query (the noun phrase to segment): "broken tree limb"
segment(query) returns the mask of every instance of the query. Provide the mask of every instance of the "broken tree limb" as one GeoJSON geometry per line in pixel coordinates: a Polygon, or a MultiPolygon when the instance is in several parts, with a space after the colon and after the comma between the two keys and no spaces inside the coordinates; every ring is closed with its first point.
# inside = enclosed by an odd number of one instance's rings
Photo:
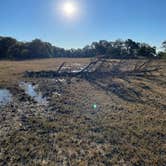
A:
{"type": "Polygon", "coordinates": [[[135,65],[133,68],[129,61],[122,60],[113,62],[111,62],[103,58],[97,58],[89,63],[89,64],[80,71],[76,72],[73,72],[68,69],[67,71],[62,71],[63,68],[66,63],[65,62],[61,64],[57,71],[48,71],[30,72],[26,72],[24,75],[27,77],[45,77],[49,78],[60,77],[72,77],[89,78],[90,79],[95,76],[96,77],[105,77],[109,76],[114,77],[118,77],[122,78],[128,76],[145,76],[152,75],[152,73],[160,70],[161,69],[157,66],[151,66],[151,60],[139,62],[133,65],[135,65]],[[126,68],[124,71],[123,68],[126,68]]]}
{"type": "Polygon", "coordinates": [[[55,72],[59,73],[66,63],[67,62],[63,62],[59,67],[57,71],[55,72]]]}

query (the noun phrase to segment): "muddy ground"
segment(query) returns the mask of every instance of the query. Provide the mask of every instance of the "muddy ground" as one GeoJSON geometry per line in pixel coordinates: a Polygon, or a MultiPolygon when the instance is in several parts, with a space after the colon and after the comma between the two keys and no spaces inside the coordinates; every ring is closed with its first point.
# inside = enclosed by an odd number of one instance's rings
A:
{"type": "MultiPolygon", "coordinates": [[[[137,165],[162,166],[166,165],[166,105],[165,101],[166,97],[166,62],[154,62],[160,64],[162,68],[159,73],[148,77],[133,77],[126,80],[118,78],[110,78],[109,76],[104,78],[99,78],[93,82],[78,78],[27,78],[23,77],[23,72],[19,73],[19,77],[10,83],[6,78],[1,84],[1,89],[5,89],[9,90],[12,96],[10,101],[5,105],[0,107],[0,165],[28,165],[73,166],[97,166],[124,165],[128,166],[137,165]],[[32,95],[28,94],[24,85],[26,84],[32,95]],[[98,86],[99,85],[107,85],[107,90],[98,86]]],[[[78,68],[73,68],[70,70],[78,70],[78,68]]],[[[86,63],[82,63],[84,66],[86,63]]]]}

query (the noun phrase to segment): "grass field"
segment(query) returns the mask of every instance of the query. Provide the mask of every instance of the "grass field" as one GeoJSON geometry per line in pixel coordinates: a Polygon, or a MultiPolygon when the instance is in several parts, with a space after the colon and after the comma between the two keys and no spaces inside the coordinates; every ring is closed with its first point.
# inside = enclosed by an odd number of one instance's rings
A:
{"type": "MultiPolygon", "coordinates": [[[[26,78],[26,81],[31,82],[36,85],[38,85],[38,89],[42,94],[48,98],[49,104],[46,106],[42,106],[30,99],[22,90],[17,87],[19,82],[24,80],[23,73],[28,70],[38,71],[43,70],[55,70],[63,62],[67,62],[72,68],[74,64],[86,65],[90,60],[88,59],[48,59],[41,60],[17,62],[3,61],[0,62],[0,85],[10,89],[14,97],[12,102],[0,110],[0,165],[28,165],[73,166],[109,166],[113,165],[122,166],[138,166],[142,165],[151,166],[166,166],[166,105],[165,101],[166,97],[166,61],[156,61],[152,62],[162,66],[160,72],[150,77],[131,77],[128,81],[118,78],[99,78],[97,81],[103,84],[107,84],[110,90],[106,91],[86,80],[82,79],[74,78],[69,81],[65,78],[57,83],[56,79],[37,78],[30,79],[26,78]]],[[[131,64],[136,61],[130,61],[131,64]]]]}
{"type": "Polygon", "coordinates": [[[34,71],[47,70],[55,70],[60,65],[64,62],[65,62],[69,65],[71,65],[74,63],[85,64],[89,62],[89,59],[85,59],[77,58],[79,59],[69,58],[60,58],[58,59],[47,59],[27,61],[0,61],[0,84],[9,83],[14,82],[18,80],[18,78],[21,78],[23,73],[26,71],[30,70],[34,71]]]}

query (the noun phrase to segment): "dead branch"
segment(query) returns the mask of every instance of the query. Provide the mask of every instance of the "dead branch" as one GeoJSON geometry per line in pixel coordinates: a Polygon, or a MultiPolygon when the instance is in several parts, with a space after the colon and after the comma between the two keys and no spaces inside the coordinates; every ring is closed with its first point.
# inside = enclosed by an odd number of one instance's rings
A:
{"type": "Polygon", "coordinates": [[[67,62],[63,62],[59,67],[57,71],[55,72],[59,73],[66,63],[67,62]]]}
{"type": "Polygon", "coordinates": [[[54,71],[50,71],[32,72],[27,72],[26,71],[25,76],[30,77],[73,77],[80,77],[85,78],[89,77],[89,79],[90,79],[95,76],[98,77],[102,76],[107,77],[107,76],[124,78],[124,77],[129,76],[145,76],[152,75],[154,71],[155,72],[160,70],[160,67],[158,66],[151,66],[151,60],[143,61],[135,64],[134,68],[131,69],[131,65],[128,61],[122,60],[114,62],[111,62],[106,59],[102,58],[98,58],[94,60],[93,60],[85,67],[80,71],[76,72],[73,72],[68,69],[67,71],[62,71],[62,69],[66,63],[62,63],[58,69],[59,70],[54,71]],[[127,70],[123,70],[124,67],[128,69],[127,70]]]}

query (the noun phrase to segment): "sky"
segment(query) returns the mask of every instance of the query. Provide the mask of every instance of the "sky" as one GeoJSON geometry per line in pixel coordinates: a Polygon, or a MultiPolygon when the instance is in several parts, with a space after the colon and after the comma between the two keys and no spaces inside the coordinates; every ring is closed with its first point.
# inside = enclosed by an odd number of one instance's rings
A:
{"type": "Polygon", "coordinates": [[[166,40],[166,0],[0,0],[0,36],[9,36],[21,41],[30,41],[36,38],[49,42],[59,47],[70,48],[81,48],[94,41],[105,40],[112,41],[118,39],[132,39],[141,42],[145,42],[159,47],[164,40],[166,40]],[[64,11],[60,10],[60,6],[64,5],[66,1],[76,1],[73,3],[77,4],[77,10],[74,17],[72,18],[65,16],[64,11]]]}

